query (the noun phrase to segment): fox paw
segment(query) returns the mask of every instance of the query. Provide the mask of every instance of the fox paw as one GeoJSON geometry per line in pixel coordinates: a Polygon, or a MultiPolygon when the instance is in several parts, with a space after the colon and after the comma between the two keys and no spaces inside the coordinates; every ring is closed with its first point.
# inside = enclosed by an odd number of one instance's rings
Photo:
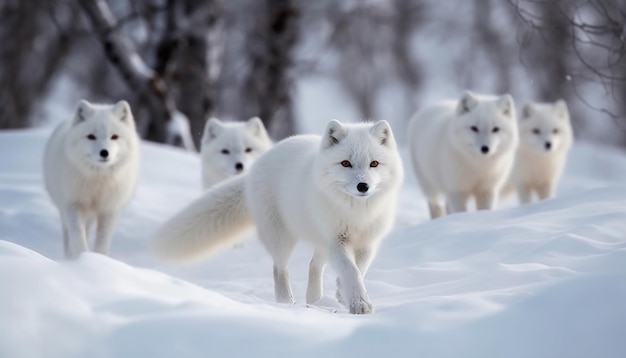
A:
{"type": "Polygon", "coordinates": [[[350,305],[350,313],[353,314],[366,314],[373,313],[374,309],[373,305],[367,301],[363,299],[360,300],[351,304],[350,305]]]}

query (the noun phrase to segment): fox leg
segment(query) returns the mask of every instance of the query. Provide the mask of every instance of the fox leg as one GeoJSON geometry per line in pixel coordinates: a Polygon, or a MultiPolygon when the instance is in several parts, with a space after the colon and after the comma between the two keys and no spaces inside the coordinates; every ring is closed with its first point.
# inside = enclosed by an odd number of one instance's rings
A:
{"type": "Polygon", "coordinates": [[[497,191],[487,190],[488,191],[483,191],[476,194],[476,208],[479,210],[490,210],[494,209],[497,201],[497,191]]]}
{"type": "Polygon", "coordinates": [[[94,251],[108,256],[109,252],[111,243],[112,235],[116,218],[116,215],[111,213],[105,213],[97,215],[97,227],[95,243],[94,251]]]}
{"type": "Polygon", "coordinates": [[[538,185],[536,189],[537,195],[539,200],[544,200],[550,198],[554,196],[554,184],[549,182],[541,185],[538,185]]]}
{"type": "Polygon", "coordinates": [[[326,256],[325,252],[319,249],[316,249],[312,258],[309,265],[309,274],[308,285],[306,295],[306,303],[310,304],[316,302],[322,297],[323,293],[323,274],[326,261],[326,256]]]}
{"type": "Polygon", "coordinates": [[[62,223],[63,239],[63,245],[64,255],[66,259],[67,259],[71,258],[71,254],[69,236],[67,228],[65,222],[62,223]]]}
{"type": "MultiPolygon", "coordinates": [[[[289,275],[287,267],[289,260],[295,246],[296,242],[287,232],[284,226],[277,217],[279,217],[270,213],[266,214],[273,219],[266,221],[262,220],[257,223],[258,236],[273,259],[274,263],[273,270],[274,285],[276,301],[280,303],[288,303],[293,304],[295,301],[289,280],[289,275]]],[[[273,209],[269,208],[266,210],[270,211],[273,209]]]]}
{"type": "Polygon", "coordinates": [[[76,206],[72,205],[66,207],[61,218],[63,222],[67,239],[63,239],[65,244],[64,251],[67,259],[77,258],[79,254],[88,250],[86,234],[86,216],[76,206]]]}
{"type": "Polygon", "coordinates": [[[519,202],[522,204],[527,204],[531,202],[532,200],[532,190],[531,186],[526,184],[523,184],[518,187],[518,194],[519,202]]]}
{"type": "Polygon", "coordinates": [[[467,206],[468,194],[464,192],[452,192],[447,195],[447,208],[449,213],[454,213],[467,211],[467,206]]]}
{"type": "Polygon", "coordinates": [[[446,215],[446,210],[443,206],[439,201],[440,200],[435,200],[429,199],[428,202],[428,209],[430,212],[430,218],[433,219],[446,215]]]}
{"type": "Polygon", "coordinates": [[[329,261],[338,273],[338,299],[349,308],[350,313],[355,314],[365,314],[373,312],[373,307],[369,300],[367,293],[365,289],[361,272],[355,261],[355,253],[351,245],[347,242],[348,238],[342,237],[338,237],[329,249],[329,261]]]}

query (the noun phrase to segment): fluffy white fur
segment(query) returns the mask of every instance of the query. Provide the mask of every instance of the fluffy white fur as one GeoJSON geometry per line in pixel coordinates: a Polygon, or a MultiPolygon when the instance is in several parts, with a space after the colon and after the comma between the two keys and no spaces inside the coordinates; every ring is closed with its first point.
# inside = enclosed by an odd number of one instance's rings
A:
{"type": "Polygon", "coordinates": [[[74,117],[59,125],[48,140],[44,157],[44,175],[45,185],[50,197],[60,212],[63,231],[65,257],[72,258],[88,250],[88,234],[92,225],[96,224],[96,233],[94,251],[104,254],[108,254],[115,221],[121,209],[130,200],[136,184],[139,167],[139,141],[130,107],[126,101],[121,101],[114,105],[96,105],[83,100],[78,104],[74,117]]]}
{"type": "Polygon", "coordinates": [[[520,138],[520,144],[517,152],[516,159],[509,183],[509,188],[516,189],[521,203],[527,203],[532,201],[533,193],[540,200],[553,197],[556,186],[560,178],[567,160],[567,155],[573,143],[573,136],[567,104],[563,100],[559,100],[554,103],[529,103],[523,106],[518,123],[520,138]]]}
{"type": "Polygon", "coordinates": [[[201,144],[202,174],[203,187],[206,189],[226,179],[238,174],[245,173],[257,159],[271,147],[272,143],[261,120],[257,117],[253,117],[246,122],[223,122],[216,118],[211,118],[206,122],[201,144]]]}
{"type": "Polygon", "coordinates": [[[431,217],[435,218],[448,213],[466,211],[468,200],[473,197],[478,209],[494,209],[501,188],[505,183],[512,167],[518,142],[518,135],[513,98],[509,95],[497,96],[478,95],[468,91],[457,101],[447,101],[425,108],[417,113],[411,120],[408,128],[409,153],[417,179],[428,200],[431,217]]]}
{"type": "Polygon", "coordinates": [[[337,121],[330,121],[323,137],[308,135],[291,137],[277,144],[255,163],[249,173],[225,181],[208,190],[204,195],[165,223],[156,233],[155,250],[164,258],[183,260],[197,258],[234,241],[239,234],[255,223],[259,237],[274,261],[275,296],[278,302],[294,303],[287,266],[291,254],[298,240],[305,240],[314,246],[314,254],[309,266],[309,278],[306,300],[310,304],[322,298],[322,280],[325,264],[328,260],[338,273],[338,299],[346,305],[351,313],[364,314],[373,310],[363,283],[363,278],[383,237],[391,228],[394,220],[397,196],[403,175],[402,165],[390,126],[385,120],[372,124],[342,124],[337,121]]]}

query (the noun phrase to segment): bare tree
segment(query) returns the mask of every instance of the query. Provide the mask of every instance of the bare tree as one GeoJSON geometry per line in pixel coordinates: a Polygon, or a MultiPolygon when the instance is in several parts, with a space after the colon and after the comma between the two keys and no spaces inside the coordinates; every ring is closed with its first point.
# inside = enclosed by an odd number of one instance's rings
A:
{"type": "Polygon", "coordinates": [[[293,0],[264,0],[259,6],[255,13],[254,27],[249,34],[246,50],[249,63],[249,70],[243,85],[243,95],[241,99],[243,103],[241,116],[245,118],[258,114],[275,138],[280,138],[293,134],[295,130],[295,117],[293,105],[294,77],[294,53],[299,35],[299,13],[298,2],[293,0]]]}
{"type": "Polygon", "coordinates": [[[33,111],[46,93],[53,79],[63,64],[67,54],[71,49],[73,42],[71,32],[66,32],[61,29],[72,27],[77,15],[77,8],[69,4],[60,4],[54,1],[43,4],[16,0],[0,2],[0,72],[0,128],[18,128],[30,125],[33,111]]]}
{"type": "MultiPolygon", "coordinates": [[[[624,97],[626,93],[626,26],[626,2],[603,0],[581,0],[575,1],[553,0],[508,0],[524,24],[523,50],[531,48],[530,60],[527,66],[534,69],[537,75],[535,79],[539,84],[539,96],[546,100],[553,100],[557,98],[577,99],[588,106],[605,114],[624,131],[623,140],[626,144],[626,103],[624,97]],[[597,97],[593,99],[584,94],[584,88],[587,83],[594,83],[602,85],[608,95],[599,102],[597,97]],[[530,47],[533,38],[539,38],[543,40],[544,47],[539,51],[530,47]]],[[[580,128],[584,128],[583,118],[574,115],[575,125],[580,128]]]]}
{"type": "Polygon", "coordinates": [[[512,64],[510,52],[504,41],[504,35],[496,26],[493,18],[496,14],[495,8],[497,4],[490,0],[474,0],[474,32],[478,41],[477,42],[481,46],[474,46],[485,53],[487,58],[491,63],[495,71],[496,85],[495,89],[497,93],[510,93],[512,90],[512,72],[511,70],[512,64]]]}
{"type": "Polygon", "coordinates": [[[219,73],[223,48],[221,9],[217,1],[168,0],[168,10],[166,25],[162,38],[157,47],[155,70],[172,91],[179,109],[186,114],[190,121],[190,128],[196,145],[198,145],[206,119],[212,115],[216,107],[214,93],[215,84],[219,73]]]}
{"type": "Polygon", "coordinates": [[[124,80],[132,90],[137,93],[145,106],[149,109],[151,120],[145,137],[152,140],[174,144],[178,142],[188,150],[196,150],[189,131],[188,118],[177,109],[174,98],[163,80],[156,71],[148,67],[127,36],[122,33],[113,14],[105,0],[80,0],[79,3],[88,17],[96,34],[102,45],[108,59],[118,70],[124,80]]]}
{"type": "Polygon", "coordinates": [[[345,92],[352,101],[362,119],[373,119],[380,115],[377,104],[387,85],[398,85],[405,92],[403,117],[408,118],[415,109],[417,96],[423,81],[421,65],[413,53],[413,36],[418,28],[424,24],[423,20],[426,15],[426,6],[422,1],[400,0],[389,2],[373,3],[369,2],[341,3],[329,3],[326,14],[329,20],[332,30],[327,41],[328,47],[336,53],[337,61],[331,76],[335,77],[345,92]]]}

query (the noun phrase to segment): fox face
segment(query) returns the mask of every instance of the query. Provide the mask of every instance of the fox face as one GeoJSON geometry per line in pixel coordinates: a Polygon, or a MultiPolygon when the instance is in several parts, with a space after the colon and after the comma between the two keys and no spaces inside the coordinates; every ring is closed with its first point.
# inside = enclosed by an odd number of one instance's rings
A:
{"type": "Polygon", "coordinates": [[[354,198],[367,199],[388,188],[397,186],[402,179],[402,167],[397,150],[395,140],[388,122],[380,121],[373,124],[354,124],[346,125],[334,120],[329,122],[322,140],[321,151],[316,163],[319,185],[332,188],[332,192],[341,193],[354,198]]]}
{"type": "Polygon", "coordinates": [[[126,161],[131,152],[131,148],[136,141],[137,135],[135,129],[134,119],[129,104],[125,101],[120,101],[113,105],[105,105],[93,104],[83,99],[78,105],[69,131],[65,149],[70,158],[81,167],[87,167],[91,169],[104,169],[126,161]]]}
{"type": "Polygon", "coordinates": [[[459,101],[456,111],[457,116],[453,119],[452,127],[457,146],[463,152],[468,152],[477,156],[493,156],[517,146],[518,138],[513,98],[508,94],[501,96],[480,96],[467,91],[459,101]]]}
{"type": "Polygon", "coordinates": [[[554,103],[528,103],[522,108],[521,117],[518,122],[520,134],[520,147],[526,150],[532,150],[536,152],[548,153],[557,152],[564,148],[570,147],[571,141],[571,129],[568,109],[566,104],[563,100],[559,100],[554,103]]]}
{"type": "Polygon", "coordinates": [[[246,172],[259,157],[268,150],[272,143],[261,120],[257,117],[254,117],[245,122],[239,123],[223,122],[216,118],[212,118],[207,121],[202,139],[201,151],[203,159],[211,164],[211,168],[216,171],[227,177],[246,172]]]}

